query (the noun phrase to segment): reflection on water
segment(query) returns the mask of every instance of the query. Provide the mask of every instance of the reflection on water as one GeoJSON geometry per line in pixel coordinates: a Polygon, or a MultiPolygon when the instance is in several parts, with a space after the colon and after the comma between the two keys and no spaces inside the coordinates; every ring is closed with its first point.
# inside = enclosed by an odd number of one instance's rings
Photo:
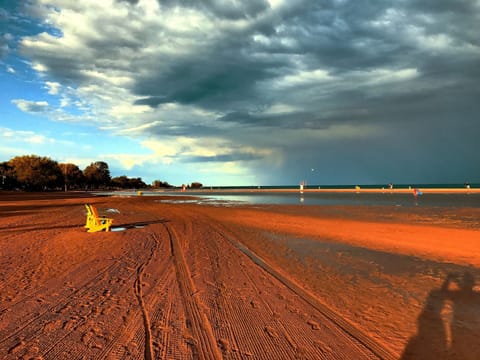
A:
{"type": "MultiPolygon", "coordinates": [[[[161,202],[204,204],[223,206],[231,206],[237,204],[255,204],[318,205],[380,205],[408,207],[480,207],[480,193],[447,194],[437,193],[428,193],[418,197],[408,193],[353,193],[303,192],[270,193],[252,192],[217,192],[213,190],[208,192],[204,191],[189,191],[185,193],[166,192],[162,193],[145,191],[142,196],[168,196],[171,200],[161,200],[161,202]],[[197,199],[185,198],[185,196],[196,197],[197,199]]],[[[96,193],[97,195],[120,196],[137,196],[130,192],[107,192],[103,193],[96,193]]]]}
{"type": "Polygon", "coordinates": [[[275,193],[268,194],[262,193],[188,193],[191,195],[201,197],[203,202],[207,199],[210,201],[216,201],[255,204],[285,204],[292,205],[296,204],[311,205],[383,205],[413,207],[417,206],[440,207],[480,207],[480,194],[425,194],[421,197],[415,197],[410,194],[374,193],[275,193]]]}
{"type": "MultiPolygon", "coordinates": [[[[110,228],[110,231],[115,232],[119,232],[124,231],[128,230],[126,229],[128,228],[123,226],[116,226],[118,227],[114,227],[110,228]]],[[[145,225],[133,225],[128,227],[129,228],[141,229],[145,227],[145,225]]]]}
{"type": "Polygon", "coordinates": [[[114,232],[118,232],[127,230],[127,228],[125,227],[114,227],[110,228],[110,231],[114,232]]]}

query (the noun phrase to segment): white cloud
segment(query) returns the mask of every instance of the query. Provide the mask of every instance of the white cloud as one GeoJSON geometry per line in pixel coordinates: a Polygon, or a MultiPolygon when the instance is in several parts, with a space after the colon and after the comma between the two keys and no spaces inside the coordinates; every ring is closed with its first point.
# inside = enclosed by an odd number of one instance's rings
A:
{"type": "Polygon", "coordinates": [[[272,105],[262,113],[269,115],[279,114],[292,113],[296,112],[301,111],[301,108],[288,104],[282,103],[277,103],[272,105]]]}
{"type": "Polygon", "coordinates": [[[278,85],[282,87],[290,87],[306,85],[311,84],[319,84],[325,82],[331,81],[335,79],[335,77],[331,76],[328,71],[321,69],[316,69],[314,70],[302,70],[295,73],[291,75],[287,75],[277,81],[278,85]]]}
{"type": "Polygon", "coordinates": [[[406,29],[406,34],[419,48],[424,49],[436,51],[451,51],[454,47],[454,41],[448,34],[444,33],[426,34],[425,28],[415,25],[409,25],[406,29]]]}
{"type": "Polygon", "coordinates": [[[162,123],[159,121],[152,121],[154,122],[142,124],[138,126],[123,129],[117,132],[118,134],[123,135],[133,135],[142,134],[148,132],[149,129],[159,126],[162,123]]]}
{"type": "Polygon", "coordinates": [[[270,45],[272,41],[271,40],[270,38],[262,34],[254,34],[253,36],[253,40],[258,43],[262,45],[266,46],[270,45]]]}
{"type": "MultiPolygon", "coordinates": [[[[153,112],[152,108],[146,105],[135,105],[123,103],[121,104],[113,105],[109,112],[110,115],[115,118],[123,118],[127,116],[139,115],[153,112]]],[[[152,126],[152,124],[144,124],[145,128],[146,129],[152,126]]],[[[129,129],[125,129],[124,131],[129,131],[129,129]]]]}
{"type": "Polygon", "coordinates": [[[60,106],[61,108],[65,107],[70,106],[71,103],[69,98],[64,96],[60,99],[60,106]]]}
{"type": "Polygon", "coordinates": [[[16,72],[15,69],[11,66],[7,66],[7,72],[13,74],[17,73],[16,72]]]}
{"type": "Polygon", "coordinates": [[[44,112],[48,109],[49,105],[48,102],[44,101],[32,101],[20,99],[15,99],[11,101],[21,110],[25,112],[32,113],[40,113],[44,112]]]}
{"type": "Polygon", "coordinates": [[[285,0],[268,0],[268,2],[270,6],[272,9],[276,9],[282,6],[285,2],[285,0]]]}
{"type": "Polygon", "coordinates": [[[89,113],[90,107],[82,101],[78,101],[74,103],[77,109],[86,111],[81,114],[73,114],[63,109],[64,106],[71,105],[71,99],[62,96],[60,106],[57,108],[45,101],[35,101],[20,99],[14,99],[10,101],[17,106],[17,108],[24,112],[37,115],[40,115],[54,121],[72,123],[100,123],[105,124],[106,122],[96,116],[99,114],[89,113]]]}
{"type": "Polygon", "coordinates": [[[40,63],[36,63],[32,64],[32,69],[33,69],[38,72],[42,73],[48,71],[48,68],[44,65],[40,63]]]}
{"type": "Polygon", "coordinates": [[[56,143],[56,140],[53,138],[45,136],[46,135],[36,133],[32,131],[17,130],[13,130],[8,128],[0,128],[0,133],[2,134],[0,138],[4,138],[2,142],[7,143],[7,142],[16,143],[21,143],[33,145],[50,144],[56,143]]]}
{"type": "Polygon", "coordinates": [[[57,82],[50,82],[48,81],[45,83],[48,90],[48,93],[52,95],[56,95],[58,94],[61,87],[61,84],[57,82]]]}
{"type": "Polygon", "coordinates": [[[114,74],[87,69],[84,69],[79,72],[87,77],[92,81],[98,82],[103,84],[107,86],[116,86],[120,87],[127,86],[131,85],[133,83],[133,79],[131,77],[124,75],[119,75],[115,76],[114,74]]]}
{"type": "Polygon", "coordinates": [[[189,155],[210,155],[215,154],[215,146],[203,146],[200,144],[198,139],[183,137],[178,137],[176,138],[150,139],[141,142],[142,147],[146,148],[152,151],[152,158],[163,159],[162,161],[170,162],[175,157],[189,155]]]}
{"type": "MultiPolygon", "coordinates": [[[[31,135],[30,137],[24,138],[24,141],[31,144],[44,144],[47,140],[47,138],[45,136],[41,135],[31,135]]],[[[50,142],[55,142],[55,140],[51,139],[50,138],[50,142]]]]}
{"type": "Polygon", "coordinates": [[[372,85],[380,84],[385,83],[389,83],[400,82],[414,79],[419,75],[417,69],[413,68],[409,68],[397,70],[385,69],[380,68],[371,71],[358,73],[359,78],[365,78],[367,84],[372,85]]]}
{"type": "Polygon", "coordinates": [[[99,157],[108,161],[113,161],[119,163],[121,167],[127,170],[132,170],[136,166],[142,166],[144,163],[153,161],[151,155],[131,154],[103,154],[99,157]]]}
{"type": "Polygon", "coordinates": [[[403,11],[398,9],[392,8],[387,8],[380,16],[373,20],[368,22],[373,26],[379,28],[383,31],[390,31],[393,29],[397,29],[402,27],[405,22],[405,15],[403,11]]]}

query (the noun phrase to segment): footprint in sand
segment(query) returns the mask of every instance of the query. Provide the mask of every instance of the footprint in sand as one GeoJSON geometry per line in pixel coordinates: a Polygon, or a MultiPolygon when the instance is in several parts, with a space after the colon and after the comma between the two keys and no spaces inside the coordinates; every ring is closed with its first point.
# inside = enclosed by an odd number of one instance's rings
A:
{"type": "Polygon", "coordinates": [[[271,327],[270,326],[266,326],[264,330],[265,330],[265,331],[270,337],[274,338],[278,338],[278,335],[276,331],[271,327]]]}
{"type": "Polygon", "coordinates": [[[319,340],[318,340],[314,342],[316,346],[322,353],[327,354],[333,353],[332,352],[332,348],[327,344],[319,340]]]}
{"type": "Polygon", "coordinates": [[[78,321],[76,318],[72,318],[69,320],[65,321],[63,325],[63,329],[68,331],[73,330],[78,321]]]}
{"type": "Polygon", "coordinates": [[[257,301],[253,300],[250,302],[251,306],[255,309],[258,309],[259,307],[259,303],[257,301]]]}
{"type": "Polygon", "coordinates": [[[319,330],[320,328],[320,326],[316,321],[310,320],[306,322],[308,323],[306,324],[310,325],[313,330],[319,330]]]}
{"type": "Polygon", "coordinates": [[[56,329],[60,328],[61,322],[60,320],[56,320],[54,321],[48,322],[44,327],[44,331],[46,332],[50,332],[55,330],[56,329]]]}
{"type": "Polygon", "coordinates": [[[219,340],[219,345],[222,350],[222,352],[227,353],[227,354],[231,351],[231,347],[229,341],[226,339],[222,338],[220,339],[219,340]]]}
{"type": "Polygon", "coordinates": [[[82,336],[81,340],[83,344],[87,344],[90,340],[94,334],[90,331],[86,333],[82,336]]]}
{"type": "Polygon", "coordinates": [[[22,340],[21,340],[18,342],[8,350],[8,354],[14,354],[21,350],[24,346],[25,346],[26,342],[22,340]]]}

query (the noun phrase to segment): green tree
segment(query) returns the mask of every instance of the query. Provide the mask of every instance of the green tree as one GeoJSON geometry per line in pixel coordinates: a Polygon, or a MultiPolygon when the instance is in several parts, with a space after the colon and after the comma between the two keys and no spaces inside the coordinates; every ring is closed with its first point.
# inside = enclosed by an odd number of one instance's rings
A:
{"type": "Polygon", "coordinates": [[[203,184],[198,182],[192,182],[190,186],[190,188],[195,189],[199,189],[203,187],[203,184]]]}
{"type": "Polygon", "coordinates": [[[129,180],[129,179],[127,176],[123,175],[122,176],[116,177],[111,179],[111,184],[113,187],[125,189],[126,188],[128,188],[129,180]]]}
{"type": "Polygon", "coordinates": [[[157,189],[160,188],[172,188],[173,186],[169,184],[169,183],[165,181],[156,180],[152,182],[152,187],[157,189]]]}
{"type": "Polygon", "coordinates": [[[135,189],[144,188],[148,186],[143,182],[141,178],[128,178],[127,176],[123,175],[118,177],[112,178],[111,183],[111,185],[117,188],[128,189],[135,189]]]}
{"type": "Polygon", "coordinates": [[[87,166],[83,172],[86,182],[87,186],[91,188],[104,188],[110,185],[111,178],[109,169],[107,163],[102,161],[96,161],[98,162],[93,162],[88,166],[87,166]]]}
{"type": "Polygon", "coordinates": [[[0,164],[0,189],[12,189],[16,187],[17,185],[16,177],[14,171],[13,167],[10,166],[8,162],[3,162],[1,163],[0,164]]]}
{"type": "Polygon", "coordinates": [[[144,188],[149,187],[143,181],[140,177],[136,178],[130,178],[129,181],[129,188],[134,188],[138,189],[140,188],[144,188]]]}
{"type": "Polygon", "coordinates": [[[47,157],[41,157],[34,155],[29,155],[25,156],[16,156],[7,163],[13,170],[17,181],[25,190],[42,190],[58,188],[63,184],[63,174],[57,162],[47,157]]]}
{"type": "Polygon", "coordinates": [[[82,188],[85,183],[85,178],[83,173],[77,165],[69,163],[63,163],[59,165],[62,171],[64,179],[65,189],[78,189],[82,188]]]}

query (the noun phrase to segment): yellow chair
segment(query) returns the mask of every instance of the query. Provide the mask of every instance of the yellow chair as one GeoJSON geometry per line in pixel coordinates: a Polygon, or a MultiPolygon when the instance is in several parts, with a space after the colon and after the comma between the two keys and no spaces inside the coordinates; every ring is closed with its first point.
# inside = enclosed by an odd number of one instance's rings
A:
{"type": "Polygon", "coordinates": [[[87,211],[87,215],[85,228],[88,228],[87,232],[96,232],[104,230],[108,232],[109,231],[113,221],[113,219],[103,216],[99,216],[97,210],[94,206],[89,204],[85,204],[87,211]]]}

